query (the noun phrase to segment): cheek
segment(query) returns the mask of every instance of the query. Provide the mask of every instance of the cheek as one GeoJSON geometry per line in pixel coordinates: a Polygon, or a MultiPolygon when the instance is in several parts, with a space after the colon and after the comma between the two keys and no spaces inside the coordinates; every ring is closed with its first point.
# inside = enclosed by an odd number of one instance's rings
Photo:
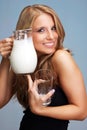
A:
{"type": "Polygon", "coordinates": [[[38,43],[34,42],[34,46],[37,51],[39,48],[39,47],[38,43]]]}
{"type": "Polygon", "coordinates": [[[33,36],[33,43],[36,50],[38,50],[40,47],[40,45],[38,41],[38,38],[34,38],[33,36]]]}
{"type": "Polygon", "coordinates": [[[33,41],[34,43],[38,43],[40,39],[38,36],[39,35],[32,35],[33,41]]]}
{"type": "Polygon", "coordinates": [[[40,45],[42,44],[40,44],[42,40],[42,38],[41,37],[37,35],[33,35],[32,37],[35,48],[36,49],[40,48],[40,45]]]}
{"type": "Polygon", "coordinates": [[[57,39],[58,41],[58,37],[59,37],[57,33],[55,35],[55,39],[57,39]]]}

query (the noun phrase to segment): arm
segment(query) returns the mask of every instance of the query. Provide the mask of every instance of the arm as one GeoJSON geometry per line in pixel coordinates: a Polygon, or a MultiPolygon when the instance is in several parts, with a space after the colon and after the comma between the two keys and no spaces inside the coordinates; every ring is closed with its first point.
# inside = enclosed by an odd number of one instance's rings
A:
{"type": "Polygon", "coordinates": [[[66,105],[58,107],[54,108],[56,107],[50,108],[49,106],[46,111],[45,110],[44,115],[47,114],[45,115],[50,115],[50,117],[52,117],[62,119],[72,120],[76,119],[74,120],[79,120],[84,119],[87,115],[87,97],[85,88],[83,78],[81,73],[78,67],[74,61],[72,57],[68,52],[64,51],[61,51],[61,50],[57,52],[56,53],[53,60],[55,68],[57,69],[56,71],[58,74],[59,78],[62,88],[66,95],[68,99],[69,103],[69,105],[66,105]]]}
{"type": "MultiPolygon", "coordinates": [[[[0,52],[2,56],[2,60],[0,64],[0,108],[2,108],[7,102],[8,104],[8,102],[12,96],[11,89],[11,83],[12,75],[13,75],[9,68],[10,68],[10,63],[8,58],[9,54],[11,51],[10,47],[8,45],[7,45],[8,40],[9,39],[0,41],[0,52]]],[[[12,43],[9,43],[10,46],[11,46],[10,44],[12,43]]]]}
{"type": "Polygon", "coordinates": [[[50,117],[58,119],[67,120],[82,120],[86,118],[87,114],[87,97],[86,92],[82,75],[78,67],[74,61],[72,57],[68,52],[60,50],[61,51],[57,51],[54,56],[53,59],[54,68],[56,68],[55,72],[56,71],[57,72],[62,88],[66,95],[68,99],[69,103],[69,105],[58,106],[54,107],[43,107],[41,106],[37,107],[37,104],[32,105],[31,108],[31,109],[36,108],[32,111],[35,113],[39,115],[47,116],[50,117]]]}

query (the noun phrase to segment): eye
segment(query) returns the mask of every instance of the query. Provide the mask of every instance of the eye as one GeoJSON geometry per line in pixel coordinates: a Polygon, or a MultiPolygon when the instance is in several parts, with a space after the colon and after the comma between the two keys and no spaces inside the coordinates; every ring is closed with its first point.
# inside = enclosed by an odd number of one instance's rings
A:
{"type": "Polygon", "coordinates": [[[53,26],[51,30],[57,31],[56,30],[56,26],[53,26]]]}
{"type": "Polygon", "coordinates": [[[43,27],[39,29],[36,31],[42,33],[46,31],[46,28],[43,27]]]}

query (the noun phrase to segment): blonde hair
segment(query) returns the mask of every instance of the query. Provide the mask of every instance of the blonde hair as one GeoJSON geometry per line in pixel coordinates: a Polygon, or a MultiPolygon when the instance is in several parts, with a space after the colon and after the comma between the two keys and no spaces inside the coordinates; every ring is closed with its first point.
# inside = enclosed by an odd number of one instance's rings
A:
{"type": "MultiPolygon", "coordinates": [[[[63,47],[63,42],[65,35],[65,33],[62,25],[59,18],[58,17],[58,16],[53,9],[45,5],[42,5],[36,4],[34,5],[25,7],[22,11],[19,17],[19,19],[16,26],[16,30],[27,29],[33,26],[33,24],[36,18],[43,13],[45,13],[51,15],[54,21],[54,23],[56,27],[58,35],[58,42],[56,50],[57,49],[62,49],[63,47]]],[[[13,92],[16,96],[18,100],[23,107],[27,107],[29,105],[28,102],[28,97],[29,99],[28,92],[28,86],[26,77],[23,75],[15,75],[13,79],[13,92]]],[[[42,68],[48,69],[47,68],[51,69],[52,72],[54,72],[53,66],[52,66],[51,62],[51,58],[53,54],[49,54],[51,55],[43,55],[39,60],[36,70],[42,68]]],[[[54,80],[55,78],[54,86],[56,82],[58,83],[56,75],[54,73],[54,80]]],[[[32,79],[34,76],[34,74],[32,74],[32,79]]]]}
{"type": "Polygon", "coordinates": [[[37,4],[36,5],[28,6],[23,9],[19,17],[19,19],[16,26],[16,30],[27,29],[30,27],[32,27],[34,22],[37,17],[43,13],[45,13],[51,15],[53,19],[57,30],[58,36],[58,44],[57,49],[62,48],[63,48],[63,42],[65,35],[64,29],[57,14],[56,13],[53,9],[45,5],[41,5],[37,4]]]}

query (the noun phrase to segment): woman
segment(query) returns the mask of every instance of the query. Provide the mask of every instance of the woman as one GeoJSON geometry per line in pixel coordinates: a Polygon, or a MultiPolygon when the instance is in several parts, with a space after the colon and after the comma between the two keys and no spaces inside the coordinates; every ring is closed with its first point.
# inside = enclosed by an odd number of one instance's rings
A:
{"type": "Polygon", "coordinates": [[[0,41],[0,53],[2,56],[2,60],[0,66],[0,106],[1,108],[8,103],[11,98],[12,98],[14,94],[17,98],[19,102],[25,109],[23,118],[20,125],[20,130],[32,130],[36,129],[41,130],[67,130],[68,126],[69,120],[82,120],[86,118],[87,114],[87,107],[86,92],[84,83],[82,75],[72,56],[70,51],[64,48],[63,43],[64,38],[65,34],[63,27],[57,15],[54,10],[47,6],[43,5],[31,5],[33,6],[28,6],[24,8],[20,15],[19,19],[17,23],[16,30],[32,28],[32,36],[34,44],[38,57],[38,63],[35,72],[30,75],[24,76],[26,75],[16,75],[12,70],[10,66],[9,58],[8,58],[11,52],[13,44],[13,38],[7,38],[3,40],[0,41]],[[53,84],[55,88],[55,92],[51,91],[46,95],[44,97],[40,97],[37,93],[36,88],[36,82],[34,79],[34,75],[37,70],[42,68],[47,69],[49,68],[53,73],[54,75],[54,80],[53,84]],[[52,96],[52,101],[50,105],[46,107],[42,105],[43,102],[47,100],[47,99],[52,96]]]}

